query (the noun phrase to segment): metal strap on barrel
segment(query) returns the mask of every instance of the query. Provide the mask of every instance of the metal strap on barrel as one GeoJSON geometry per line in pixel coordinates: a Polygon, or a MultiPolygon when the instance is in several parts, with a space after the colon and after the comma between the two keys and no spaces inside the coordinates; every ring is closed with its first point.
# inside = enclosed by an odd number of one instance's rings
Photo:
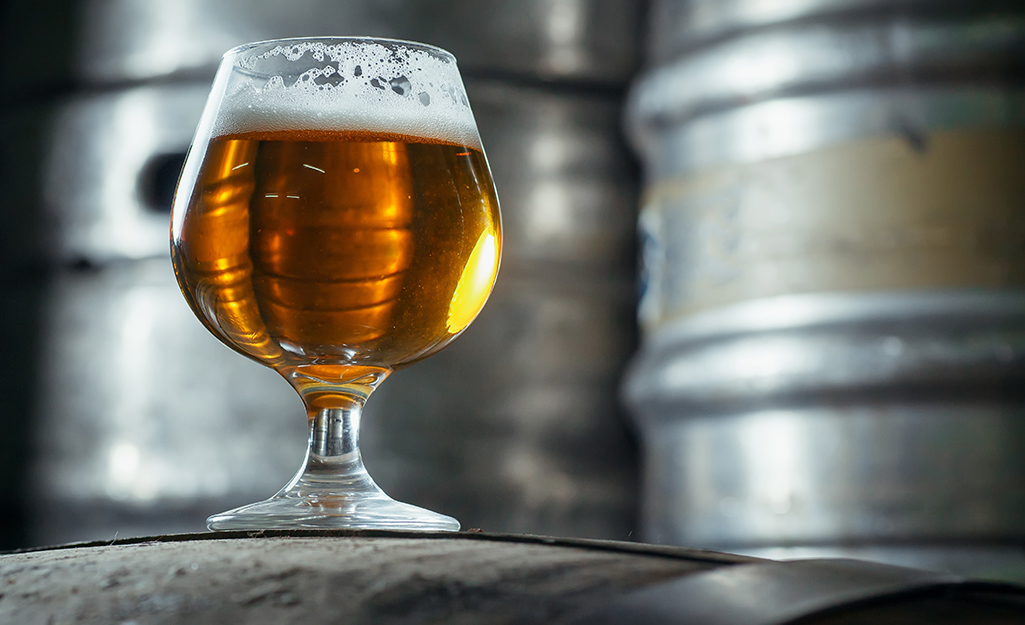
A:
{"type": "Polygon", "coordinates": [[[779,625],[831,608],[918,591],[963,583],[969,580],[953,575],[848,559],[812,559],[804,560],[733,565],[676,579],[624,595],[599,608],[577,623],[597,625],[688,625],[779,625]]]}

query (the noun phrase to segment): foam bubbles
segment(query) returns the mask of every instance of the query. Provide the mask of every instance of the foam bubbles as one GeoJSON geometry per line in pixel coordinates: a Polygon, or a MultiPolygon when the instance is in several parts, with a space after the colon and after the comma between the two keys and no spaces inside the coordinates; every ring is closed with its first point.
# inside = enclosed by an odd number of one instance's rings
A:
{"type": "Polygon", "coordinates": [[[460,144],[480,148],[479,136],[454,58],[415,45],[389,41],[359,40],[329,42],[312,40],[293,43],[265,44],[240,48],[226,55],[233,65],[214,126],[214,136],[240,133],[294,129],[313,130],[386,132],[460,144]]]}

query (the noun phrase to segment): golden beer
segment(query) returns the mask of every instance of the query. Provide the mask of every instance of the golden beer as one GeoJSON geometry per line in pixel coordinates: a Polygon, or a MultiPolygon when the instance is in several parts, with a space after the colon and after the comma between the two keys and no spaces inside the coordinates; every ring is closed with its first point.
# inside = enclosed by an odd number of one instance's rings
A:
{"type": "Polygon", "coordinates": [[[497,272],[501,238],[497,199],[485,159],[480,149],[433,140],[392,134],[345,131],[285,130],[218,136],[208,143],[194,182],[183,179],[181,187],[193,190],[172,251],[175,269],[187,300],[204,324],[228,346],[276,368],[307,364],[367,365],[394,369],[440,350],[472,322],[488,297],[497,272]]]}

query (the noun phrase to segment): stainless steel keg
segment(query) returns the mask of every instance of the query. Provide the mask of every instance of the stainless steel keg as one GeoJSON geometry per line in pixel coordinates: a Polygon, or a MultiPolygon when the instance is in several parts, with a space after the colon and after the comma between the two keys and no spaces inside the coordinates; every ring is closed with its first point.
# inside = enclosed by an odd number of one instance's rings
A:
{"type": "Polygon", "coordinates": [[[680,16],[678,33],[666,28],[667,18],[652,21],[655,62],[633,87],[626,121],[643,160],[647,182],[640,221],[644,242],[644,292],[639,306],[645,341],[626,381],[625,394],[642,429],[645,449],[644,535],[651,540],[768,553],[871,553],[877,558],[973,570],[1002,567],[1005,576],[1022,578],[1021,529],[1025,396],[1025,213],[1025,112],[1022,85],[1025,12],[1014,3],[777,2],[659,2],[652,14],[680,16]]]}
{"type": "Polygon", "coordinates": [[[487,306],[465,335],[440,354],[396,374],[376,392],[366,409],[364,445],[368,464],[383,487],[396,495],[452,512],[467,525],[492,530],[627,539],[633,528],[637,498],[634,450],[617,406],[615,388],[634,343],[632,258],[635,179],[616,137],[617,97],[561,93],[491,81],[470,81],[467,86],[502,202],[505,244],[501,275],[487,306]]]}
{"type": "Polygon", "coordinates": [[[570,89],[553,90],[542,85],[519,85],[493,80],[468,80],[466,86],[500,192],[503,212],[503,234],[508,245],[501,270],[516,272],[572,270],[575,277],[632,281],[635,251],[636,181],[633,164],[619,131],[620,99],[617,93],[578,92],[570,89]]]}
{"type": "Polygon", "coordinates": [[[364,440],[368,465],[385,487],[400,498],[452,512],[468,524],[496,530],[624,538],[632,531],[636,498],[633,446],[617,412],[614,388],[633,343],[634,172],[618,134],[620,87],[635,64],[639,7],[634,2],[546,0],[492,3],[487,10],[474,3],[413,2],[302,3],[85,1],[78,8],[76,47],[62,79],[44,71],[36,88],[61,83],[89,87],[39,110],[40,192],[32,198],[49,221],[38,256],[54,267],[42,342],[47,354],[37,395],[39,456],[34,468],[35,543],[195,529],[209,513],[275,492],[299,464],[303,439],[300,403],[282,382],[207,338],[175,290],[167,260],[166,208],[208,89],[204,84],[224,50],[244,41],[305,33],[382,35],[430,41],[453,49],[470,83],[471,98],[502,200],[506,240],[500,284],[484,316],[452,349],[390,379],[368,405],[364,440]],[[137,367],[117,355],[137,352],[151,364],[137,367]],[[130,386],[120,379],[129,369],[135,380],[130,386]],[[175,478],[173,457],[185,458],[175,478]]]}
{"type": "Polygon", "coordinates": [[[35,418],[36,450],[31,486],[34,514],[30,537],[35,545],[105,537],[202,530],[210,511],[238,505],[271,495],[291,477],[303,457],[307,435],[305,413],[290,386],[272,371],[238,356],[204,330],[184,301],[166,258],[108,265],[102,269],[58,271],[50,284],[42,327],[42,374],[35,418]]]}
{"type": "Polygon", "coordinates": [[[458,343],[415,368],[396,373],[367,404],[364,441],[367,462],[381,486],[398,498],[415,499],[457,515],[465,526],[497,531],[627,539],[634,528],[637,504],[635,454],[616,405],[617,376],[634,345],[628,324],[633,301],[630,289],[506,275],[497,287],[485,311],[458,343]]]}
{"type": "MultiPolygon", "coordinates": [[[[637,61],[642,11],[639,3],[626,0],[493,0],[484,4],[470,0],[362,0],[340,3],[329,0],[305,0],[285,3],[268,0],[87,0],[67,1],[62,11],[44,12],[12,7],[10,28],[5,30],[0,48],[6,52],[0,70],[23,89],[39,93],[60,85],[126,84],[141,81],[212,76],[221,55],[231,47],[245,42],[295,36],[372,36],[419,40],[447,48],[458,57],[463,73],[518,76],[522,79],[622,85],[632,75],[637,61]],[[41,46],[39,33],[58,34],[41,46]],[[32,63],[21,63],[26,51],[31,51],[32,63]]],[[[0,87],[0,96],[9,90],[7,85],[0,87]]]]}
{"type": "MultiPolygon", "coordinates": [[[[881,14],[900,16],[932,6],[947,12],[958,10],[957,1],[913,0],[675,0],[653,2],[647,33],[647,50],[649,63],[659,64],[676,59],[685,51],[704,46],[715,40],[734,36],[759,29],[804,21],[849,21],[868,15],[877,17],[881,14]]],[[[998,0],[988,5],[1000,4],[998,0]]]]}
{"type": "Polygon", "coordinates": [[[271,372],[241,358],[217,342],[197,322],[181,296],[167,257],[168,206],[178,172],[209,89],[204,82],[146,86],[113,92],[74,96],[25,114],[35,135],[23,137],[31,174],[6,186],[26,202],[9,208],[42,221],[41,242],[20,261],[45,267],[36,310],[38,334],[30,350],[36,363],[24,390],[32,393],[32,462],[24,482],[30,520],[26,540],[32,544],[202,528],[202,520],[210,511],[271,494],[289,478],[302,455],[305,432],[303,412],[288,385],[271,372]]]}
{"type": "Polygon", "coordinates": [[[143,86],[132,89],[74,97],[60,105],[44,135],[46,139],[42,197],[51,228],[48,255],[53,262],[72,264],[82,260],[94,265],[168,256],[169,209],[175,183],[210,88],[205,81],[180,84],[143,86]]]}

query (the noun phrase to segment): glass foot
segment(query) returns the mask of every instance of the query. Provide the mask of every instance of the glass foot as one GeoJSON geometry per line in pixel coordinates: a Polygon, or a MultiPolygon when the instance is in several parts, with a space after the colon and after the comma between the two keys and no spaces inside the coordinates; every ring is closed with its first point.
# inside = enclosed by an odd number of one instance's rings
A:
{"type": "Polygon", "coordinates": [[[334,529],[384,529],[418,531],[459,531],[460,525],[456,519],[415,506],[395,501],[382,492],[377,497],[353,496],[300,497],[276,496],[264,501],[247,505],[209,517],[206,522],[210,530],[243,530],[305,528],[334,529]]]}
{"type": "Polygon", "coordinates": [[[285,487],[269,499],[208,517],[207,525],[210,530],[249,530],[307,528],[330,529],[382,529],[416,531],[459,531],[460,525],[456,519],[412,505],[395,501],[383,492],[366,471],[358,447],[359,418],[362,399],[341,394],[336,396],[317,395],[310,390],[304,400],[316,399],[322,404],[332,399],[342,406],[337,408],[314,408],[309,411],[312,416],[308,452],[301,469],[285,487]]]}
{"type": "Polygon", "coordinates": [[[359,452],[355,451],[331,456],[311,453],[299,474],[276,495],[267,500],[247,505],[212,516],[207,519],[208,528],[215,531],[301,528],[338,529],[385,529],[415,531],[459,531],[460,525],[456,519],[412,505],[395,501],[382,491],[365,470],[359,452]]]}

